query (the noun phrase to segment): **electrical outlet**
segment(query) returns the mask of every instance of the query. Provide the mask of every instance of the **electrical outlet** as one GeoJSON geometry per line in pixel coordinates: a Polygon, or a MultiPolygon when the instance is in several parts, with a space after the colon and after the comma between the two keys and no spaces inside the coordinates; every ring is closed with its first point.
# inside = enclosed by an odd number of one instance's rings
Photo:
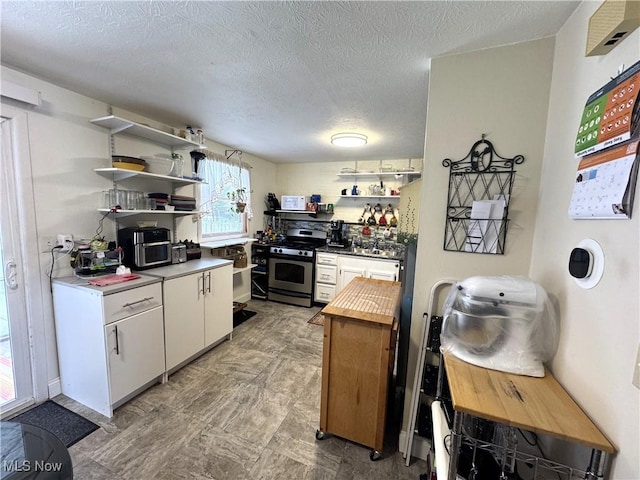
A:
{"type": "Polygon", "coordinates": [[[39,251],[42,253],[50,253],[52,248],[57,245],[57,237],[47,236],[40,236],[39,239],[39,251]]]}
{"type": "Polygon", "coordinates": [[[633,378],[632,382],[634,386],[640,389],[640,346],[639,344],[638,348],[635,365],[633,378]]]}
{"type": "Polygon", "coordinates": [[[74,246],[73,237],[72,235],[68,234],[58,234],[57,237],[57,245],[64,247],[59,251],[64,252],[68,252],[72,250],[74,246]]]}

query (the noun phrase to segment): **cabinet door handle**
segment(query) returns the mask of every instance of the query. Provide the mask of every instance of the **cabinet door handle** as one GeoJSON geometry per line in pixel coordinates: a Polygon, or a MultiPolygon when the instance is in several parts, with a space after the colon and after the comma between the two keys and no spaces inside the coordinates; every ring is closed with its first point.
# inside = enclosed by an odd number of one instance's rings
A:
{"type": "Polygon", "coordinates": [[[198,298],[199,300],[201,293],[204,297],[204,274],[199,276],[198,277],[198,298]],[[202,288],[200,287],[200,283],[202,280],[202,288]]]}
{"type": "Polygon", "coordinates": [[[211,293],[211,272],[207,272],[208,283],[207,292],[210,293],[211,293]]]}
{"type": "Polygon", "coordinates": [[[138,301],[134,302],[127,303],[123,305],[123,308],[127,308],[143,302],[152,300],[155,297],[146,297],[138,301]]]}
{"type": "Polygon", "coordinates": [[[119,355],[119,346],[118,333],[118,329],[117,325],[114,326],[115,334],[115,339],[116,343],[115,348],[116,355],[119,355]]]}

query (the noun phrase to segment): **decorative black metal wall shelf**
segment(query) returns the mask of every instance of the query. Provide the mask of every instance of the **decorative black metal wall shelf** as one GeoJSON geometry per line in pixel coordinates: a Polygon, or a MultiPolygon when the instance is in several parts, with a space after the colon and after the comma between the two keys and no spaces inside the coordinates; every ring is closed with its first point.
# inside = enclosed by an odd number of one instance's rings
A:
{"type": "Polygon", "coordinates": [[[515,176],[515,165],[523,163],[525,159],[521,154],[511,158],[504,158],[497,154],[493,145],[483,134],[481,139],[474,143],[466,157],[457,161],[446,158],[442,162],[443,166],[449,168],[449,183],[444,242],[444,250],[475,253],[504,254],[508,219],[508,209],[515,176]],[[483,204],[477,203],[474,211],[474,202],[485,201],[483,204]]]}

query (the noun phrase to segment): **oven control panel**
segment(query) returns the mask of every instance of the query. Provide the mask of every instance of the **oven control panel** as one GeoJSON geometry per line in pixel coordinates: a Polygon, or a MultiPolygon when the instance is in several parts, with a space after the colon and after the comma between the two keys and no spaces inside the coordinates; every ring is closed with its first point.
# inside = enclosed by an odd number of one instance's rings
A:
{"type": "Polygon", "coordinates": [[[270,252],[274,254],[293,256],[312,257],[313,255],[313,251],[294,249],[295,248],[277,247],[271,247],[270,252]]]}

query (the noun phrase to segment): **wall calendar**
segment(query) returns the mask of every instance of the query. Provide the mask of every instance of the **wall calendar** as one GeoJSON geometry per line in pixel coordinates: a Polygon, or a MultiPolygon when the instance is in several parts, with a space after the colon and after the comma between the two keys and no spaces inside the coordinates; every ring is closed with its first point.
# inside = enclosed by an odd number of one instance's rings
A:
{"type": "Polygon", "coordinates": [[[638,141],[633,141],[583,158],[579,164],[569,208],[569,217],[579,219],[610,219],[614,218],[625,219],[630,218],[636,183],[638,164],[638,141]]]}
{"type": "Polygon", "coordinates": [[[640,86],[640,61],[635,64],[594,93],[587,100],[582,116],[575,142],[575,156],[580,159],[578,166],[568,212],[570,218],[581,219],[627,219],[631,217],[640,157],[638,150],[640,129],[640,109],[638,105],[640,86]]]}

